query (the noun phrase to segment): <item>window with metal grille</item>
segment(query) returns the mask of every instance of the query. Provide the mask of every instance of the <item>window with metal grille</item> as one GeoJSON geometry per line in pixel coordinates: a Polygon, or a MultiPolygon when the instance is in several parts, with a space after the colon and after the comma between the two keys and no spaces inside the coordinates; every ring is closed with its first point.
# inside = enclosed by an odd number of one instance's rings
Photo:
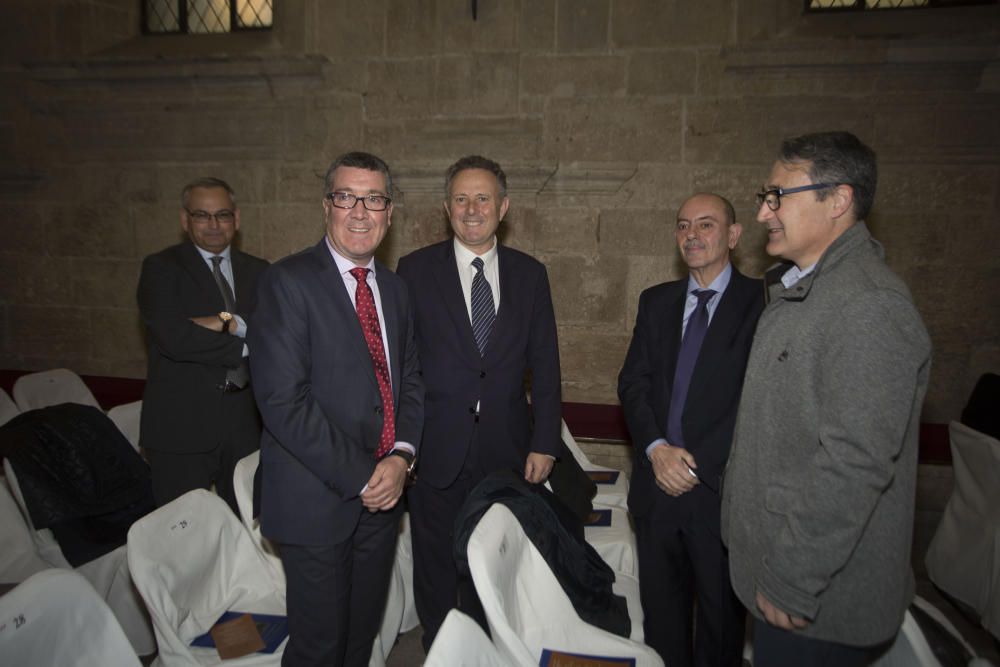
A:
{"type": "Polygon", "coordinates": [[[1000,4],[1000,0],[805,0],[806,12],[851,11],[884,10],[922,8],[936,8],[972,5],[991,5],[1000,4]]]}
{"type": "Polygon", "coordinates": [[[142,23],[144,32],[150,34],[188,33],[193,34],[225,33],[248,30],[271,29],[273,22],[273,0],[142,0],[142,23]]]}

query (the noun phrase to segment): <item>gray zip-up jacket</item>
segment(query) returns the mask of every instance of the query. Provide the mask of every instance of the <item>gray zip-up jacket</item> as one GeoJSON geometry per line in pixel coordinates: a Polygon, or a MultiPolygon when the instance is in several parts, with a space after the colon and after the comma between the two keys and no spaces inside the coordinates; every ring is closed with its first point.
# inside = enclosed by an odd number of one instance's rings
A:
{"type": "Polygon", "coordinates": [[[771,299],[760,318],[749,361],[731,454],[724,481],[722,532],[730,551],[730,569],[734,590],[750,611],[761,617],[754,600],[758,589],[781,610],[811,621],[801,634],[850,645],[873,645],[892,638],[914,593],[910,557],[918,447],[919,418],[930,369],[930,340],[906,286],[885,264],[882,246],[872,238],[864,222],[857,222],[826,250],[813,272],[787,290],[780,282],[771,287],[771,299]]]}

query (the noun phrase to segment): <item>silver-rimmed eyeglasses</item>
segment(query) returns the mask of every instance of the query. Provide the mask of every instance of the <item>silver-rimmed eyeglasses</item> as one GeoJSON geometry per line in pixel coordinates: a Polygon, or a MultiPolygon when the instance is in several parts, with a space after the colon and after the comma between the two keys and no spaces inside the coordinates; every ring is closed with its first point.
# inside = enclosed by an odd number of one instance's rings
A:
{"type": "Polygon", "coordinates": [[[785,189],[781,188],[760,191],[756,194],[757,208],[766,203],[769,209],[776,212],[780,208],[781,202],[781,197],[784,196],[801,192],[818,190],[839,185],[834,183],[819,183],[785,189]]]}
{"type": "Polygon", "coordinates": [[[326,193],[326,198],[336,207],[344,209],[353,209],[356,205],[358,201],[362,201],[365,209],[372,211],[384,211],[392,201],[389,197],[373,194],[359,196],[346,192],[335,192],[326,193]]]}
{"type": "Polygon", "coordinates": [[[235,220],[235,212],[229,209],[225,209],[212,213],[202,210],[198,210],[192,211],[185,208],[187,215],[193,220],[198,223],[204,224],[213,219],[220,224],[232,224],[235,220]]]}

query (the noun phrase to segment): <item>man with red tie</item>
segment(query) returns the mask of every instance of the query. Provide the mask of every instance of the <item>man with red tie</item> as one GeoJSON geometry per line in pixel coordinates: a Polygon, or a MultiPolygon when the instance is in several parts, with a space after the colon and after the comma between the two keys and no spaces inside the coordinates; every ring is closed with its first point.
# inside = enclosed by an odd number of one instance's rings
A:
{"type": "Polygon", "coordinates": [[[290,638],[282,658],[282,665],[367,665],[386,599],[401,512],[398,502],[419,444],[423,417],[423,388],[414,338],[410,298],[402,280],[373,258],[392,221],[391,176],[386,162],[371,154],[356,152],[340,156],[327,171],[323,204],[327,234],[317,245],[277,262],[262,276],[251,344],[260,353],[251,363],[255,393],[265,427],[261,443],[261,525],[263,534],[278,544],[287,580],[287,608],[290,638]]]}

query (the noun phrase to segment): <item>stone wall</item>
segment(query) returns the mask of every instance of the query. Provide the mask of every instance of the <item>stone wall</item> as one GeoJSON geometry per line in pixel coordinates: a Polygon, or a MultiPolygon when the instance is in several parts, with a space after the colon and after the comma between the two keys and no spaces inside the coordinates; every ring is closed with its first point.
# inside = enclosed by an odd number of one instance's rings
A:
{"type": "Polygon", "coordinates": [[[509,173],[512,204],[503,232],[505,242],[538,256],[549,267],[558,317],[566,401],[615,403],[615,384],[642,288],[682,274],[669,229],[677,206],[692,191],[713,190],[731,198],[746,229],[736,259],[741,269],[758,276],[769,263],[752,202],[783,136],[838,127],[856,132],[879,152],[882,176],[871,227],[887,247],[889,262],[909,283],[934,339],[935,365],[923,419],[940,422],[956,417],[979,373],[1000,368],[1000,264],[991,248],[1000,216],[1000,66],[997,62],[1000,6],[831,16],[803,15],[800,0],[479,0],[476,21],[469,0],[276,0],[275,29],[259,35],[140,36],[138,0],[8,0],[0,36],[0,273],[0,367],[36,369],[64,365],[85,373],[140,377],[145,373],[143,339],[133,294],[142,256],[180,239],[177,195],[185,181],[207,173],[233,182],[242,212],[241,247],[272,260],[317,241],[322,233],[320,200],[324,167],[341,151],[361,147],[386,157],[398,175],[397,210],[380,258],[392,266],[401,254],[447,235],[441,204],[442,172],[456,157],[476,151],[498,159],[509,173]]]}

